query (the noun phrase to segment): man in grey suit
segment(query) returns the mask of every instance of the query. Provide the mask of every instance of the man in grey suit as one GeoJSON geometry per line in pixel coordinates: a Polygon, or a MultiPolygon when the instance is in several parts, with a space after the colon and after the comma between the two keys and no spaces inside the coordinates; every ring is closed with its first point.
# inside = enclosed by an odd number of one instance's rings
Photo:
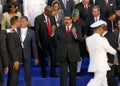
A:
{"type": "Polygon", "coordinates": [[[70,74],[70,78],[69,85],[72,86],[76,86],[76,79],[77,65],[77,61],[79,61],[81,56],[80,55],[79,46],[79,42],[83,40],[82,33],[81,35],[81,30],[79,29],[80,28],[72,24],[72,17],[69,15],[65,15],[64,20],[64,25],[61,26],[56,29],[56,32],[55,29],[52,29],[53,36],[53,40],[57,41],[55,42],[58,43],[57,48],[57,55],[56,53],[57,57],[56,55],[58,61],[60,62],[60,66],[61,70],[59,71],[61,72],[60,77],[60,86],[67,86],[68,69],[69,66],[70,74]]]}

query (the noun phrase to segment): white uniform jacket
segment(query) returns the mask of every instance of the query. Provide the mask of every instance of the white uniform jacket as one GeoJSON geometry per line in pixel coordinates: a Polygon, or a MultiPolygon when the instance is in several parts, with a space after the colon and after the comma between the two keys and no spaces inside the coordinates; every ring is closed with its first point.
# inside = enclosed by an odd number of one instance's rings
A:
{"type": "Polygon", "coordinates": [[[106,38],[100,36],[99,34],[95,33],[94,34],[86,39],[86,41],[88,49],[90,56],[90,61],[88,71],[89,72],[106,71],[111,69],[110,68],[107,61],[108,60],[107,57],[107,52],[108,52],[115,55],[116,54],[116,50],[111,47],[106,38]]]}

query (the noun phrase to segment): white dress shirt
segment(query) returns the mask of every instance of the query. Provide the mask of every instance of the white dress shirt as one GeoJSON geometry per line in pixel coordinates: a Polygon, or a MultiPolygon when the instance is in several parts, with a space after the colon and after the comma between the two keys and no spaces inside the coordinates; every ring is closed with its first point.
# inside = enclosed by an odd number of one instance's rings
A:
{"type": "Polygon", "coordinates": [[[24,47],[23,43],[26,37],[28,28],[23,28],[25,29],[21,28],[21,38],[22,44],[22,48],[24,48],[24,47]]]}

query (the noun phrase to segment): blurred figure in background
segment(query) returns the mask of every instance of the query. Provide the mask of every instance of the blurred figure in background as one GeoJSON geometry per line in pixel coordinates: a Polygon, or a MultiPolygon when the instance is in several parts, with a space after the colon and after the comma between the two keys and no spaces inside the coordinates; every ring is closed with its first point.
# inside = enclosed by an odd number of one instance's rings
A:
{"type": "Polygon", "coordinates": [[[71,14],[74,8],[74,4],[73,0],[58,0],[60,4],[62,11],[63,9],[64,14],[71,14]]]}
{"type": "Polygon", "coordinates": [[[43,13],[44,11],[44,9],[47,4],[47,0],[23,0],[23,5],[24,15],[27,16],[30,22],[32,29],[34,29],[34,23],[35,17],[39,16],[38,15],[43,13]]]}
{"type": "Polygon", "coordinates": [[[60,27],[58,26],[62,25],[64,14],[63,10],[61,9],[60,8],[60,4],[58,0],[54,0],[52,4],[53,11],[52,14],[55,18],[57,27],[60,27]]]}
{"type": "MultiPolygon", "coordinates": [[[[87,29],[86,24],[84,20],[80,18],[79,14],[79,10],[78,9],[74,9],[72,14],[72,18],[73,22],[72,23],[77,26],[79,26],[82,33],[82,35],[85,39],[87,36],[87,34],[86,27],[87,29]]],[[[82,58],[86,57],[86,53],[87,53],[86,49],[86,45],[85,40],[81,42],[80,42],[79,46],[81,57],[82,57],[80,61],[77,62],[77,75],[80,76],[82,75],[80,71],[81,70],[82,58]]]]}
{"type": "Polygon", "coordinates": [[[3,13],[2,17],[1,26],[1,30],[4,30],[10,28],[11,24],[10,23],[10,18],[14,16],[18,16],[19,18],[23,16],[22,15],[21,13],[17,11],[17,5],[13,3],[9,3],[8,7],[8,11],[4,13],[3,13]]]}
{"type": "Polygon", "coordinates": [[[21,12],[23,16],[23,5],[18,2],[18,0],[10,0],[10,2],[4,4],[3,7],[3,13],[8,11],[9,7],[9,4],[12,3],[16,4],[16,8],[18,12],[21,12]]]}
{"type": "Polygon", "coordinates": [[[0,0],[0,30],[1,28],[1,19],[2,21],[1,17],[2,18],[3,6],[0,0]]]}
{"type": "Polygon", "coordinates": [[[85,23],[86,21],[88,16],[92,15],[92,8],[93,6],[90,2],[90,0],[82,0],[82,2],[76,5],[75,4],[75,8],[79,10],[80,14],[80,16],[83,20],[84,18],[85,23]]]}
{"type": "Polygon", "coordinates": [[[98,5],[99,5],[101,9],[101,13],[106,17],[108,16],[106,16],[107,14],[107,10],[111,10],[114,14],[115,13],[116,7],[116,0],[98,0],[98,5]]]}

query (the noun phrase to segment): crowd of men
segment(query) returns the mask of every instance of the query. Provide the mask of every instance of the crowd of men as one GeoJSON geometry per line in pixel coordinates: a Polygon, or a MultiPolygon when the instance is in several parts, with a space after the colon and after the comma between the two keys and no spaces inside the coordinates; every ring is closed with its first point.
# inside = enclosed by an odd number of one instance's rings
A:
{"type": "Polygon", "coordinates": [[[87,72],[93,72],[95,76],[88,84],[88,86],[103,86],[117,86],[117,83],[115,79],[115,71],[116,69],[120,80],[120,36],[119,32],[120,28],[120,0],[0,0],[0,41],[0,86],[3,86],[4,82],[4,74],[8,73],[8,77],[7,86],[18,86],[18,79],[20,70],[20,66],[23,65],[24,71],[24,76],[26,86],[31,86],[31,74],[30,69],[32,56],[34,59],[34,63],[36,66],[39,62],[40,64],[43,79],[47,77],[46,63],[46,57],[48,56],[50,60],[50,77],[57,77],[55,68],[57,63],[60,67],[60,86],[67,86],[67,80],[68,74],[70,78],[69,83],[70,86],[76,86],[76,75],[81,75],[80,70],[82,58],[86,57],[90,58],[90,64],[87,72]]]}

